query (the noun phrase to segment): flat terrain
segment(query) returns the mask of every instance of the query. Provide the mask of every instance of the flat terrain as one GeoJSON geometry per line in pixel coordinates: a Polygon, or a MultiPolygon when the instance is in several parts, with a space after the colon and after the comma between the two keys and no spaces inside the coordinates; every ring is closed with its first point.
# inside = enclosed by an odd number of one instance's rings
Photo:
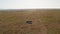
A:
{"type": "Polygon", "coordinates": [[[0,34],[60,34],[60,9],[55,9],[57,10],[53,9],[47,10],[42,9],[44,10],[40,9],[41,10],[37,9],[39,10],[34,9],[36,10],[6,10],[0,11],[0,34]],[[28,24],[25,22],[29,20],[33,21],[32,22],[32,24],[28,24]]]}

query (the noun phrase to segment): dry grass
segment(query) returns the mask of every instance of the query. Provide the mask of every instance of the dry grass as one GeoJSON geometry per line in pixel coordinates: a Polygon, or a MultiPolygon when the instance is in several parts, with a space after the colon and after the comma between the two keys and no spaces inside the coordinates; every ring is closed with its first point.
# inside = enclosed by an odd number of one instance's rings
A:
{"type": "Polygon", "coordinates": [[[11,12],[6,11],[0,12],[0,34],[60,34],[60,10],[26,10],[20,11],[16,10],[18,11],[13,12],[15,11],[9,11],[11,12]],[[32,20],[32,24],[27,24],[26,21],[28,20],[32,20]]]}

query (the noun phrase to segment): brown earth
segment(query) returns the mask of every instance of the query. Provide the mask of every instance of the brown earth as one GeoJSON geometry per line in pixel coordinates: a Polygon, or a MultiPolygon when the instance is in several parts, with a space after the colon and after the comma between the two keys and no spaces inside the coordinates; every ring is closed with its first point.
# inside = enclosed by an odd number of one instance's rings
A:
{"type": "Polygon", "coordinates": [[[4,12],[0,12],[0,34],[60,34],[60,11],[59,13],[60,10],[24,10],[22,11],[14,11],[16,12],[12,11],[11,12],[5,11],[6,12],[2,11],[4,12]],[[32,20],[32,24],[27,24],[26,21],[28,20],[32,20]]]}

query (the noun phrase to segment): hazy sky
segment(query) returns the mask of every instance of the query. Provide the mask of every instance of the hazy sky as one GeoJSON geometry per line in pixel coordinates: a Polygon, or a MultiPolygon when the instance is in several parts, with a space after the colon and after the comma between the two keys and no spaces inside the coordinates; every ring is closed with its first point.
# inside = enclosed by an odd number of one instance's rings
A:
{"type": "Polygon", "coordinates": [[[0,9],[18,9],[31,8],[60,8],[60,0],[0,0],[0,9]]]}

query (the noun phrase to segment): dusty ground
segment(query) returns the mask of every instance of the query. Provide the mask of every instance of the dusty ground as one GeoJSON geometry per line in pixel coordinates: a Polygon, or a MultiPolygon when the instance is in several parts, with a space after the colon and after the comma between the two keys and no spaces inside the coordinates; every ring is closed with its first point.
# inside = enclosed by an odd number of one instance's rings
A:
{"type": "Polygon", "coordinates": [[[60,10],[24,10],[22,11],[20,10],[15,12],[13,11],[9,11],[11,12],[6,11],[0,12],[0,34],[60,34],[60,10]],[[27,24],[26,21],[28,20],[32,20],[32,24],[27,24]]]}

